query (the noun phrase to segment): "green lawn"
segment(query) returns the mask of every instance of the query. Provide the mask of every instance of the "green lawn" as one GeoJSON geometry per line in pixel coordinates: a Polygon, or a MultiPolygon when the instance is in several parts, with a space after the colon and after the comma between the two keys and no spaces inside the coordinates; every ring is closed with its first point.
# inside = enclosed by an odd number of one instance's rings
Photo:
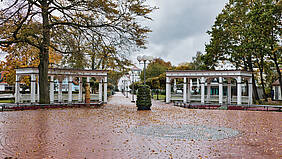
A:
{"type": "Polygon", "coordinates": [[[0,103],[14,103],[14,100],[8,99],[6,100],[0,100],[0,103]]]}
{"type": "MultiPolygon", "coordinates": [[[[165,99],[165,95],[158,95],[159,96],[159,100],[164,100],[165,99]]],[[[157,95],[154,95],[153,94],[153,98],[156,99],[157,99],[157,95]]]]}

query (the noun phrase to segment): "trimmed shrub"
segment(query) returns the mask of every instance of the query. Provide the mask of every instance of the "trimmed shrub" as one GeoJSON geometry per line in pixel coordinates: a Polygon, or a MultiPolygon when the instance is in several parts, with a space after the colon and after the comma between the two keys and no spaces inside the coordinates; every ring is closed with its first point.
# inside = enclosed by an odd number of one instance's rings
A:
{"type": "Polygon", "coordinates": [[[138,110],[151,110],[150,108],[152,104],[151,102],[151,98],[150,87],[147,85],[140,85],[138,89],[137,96],[137,100],[136,104],[138,108],[138,110]]]}

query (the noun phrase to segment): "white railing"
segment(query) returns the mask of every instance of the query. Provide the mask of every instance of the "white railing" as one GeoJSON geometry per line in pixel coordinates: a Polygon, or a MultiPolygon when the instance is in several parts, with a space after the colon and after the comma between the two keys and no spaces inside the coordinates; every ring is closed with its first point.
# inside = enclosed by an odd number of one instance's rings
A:
{"type": "MultiPolygon", "coordinates": [[[[29,94],[20,94],[20,103],[27,103],[31,102],[31,95],[29,94]]],[[[90,100],[97,100],[98,102],[99,98],[99,94],[91,94],[90,96],[90,100]]],[[[72,101],[74,102],[78,102],[78,94],[72,94],[72,101]]],[[[68,94],[63,94],[62,97],[63,97],[63,101],[66,102],[68,101],[68,94]]],[[[58,94],[55,94],[54,96],[54,100],[57,101],[58,101],[58,94]]],[[[85,101],[85,94],[83,94],[82,97],[82,101],[85,101]]],[[[35,95],[35,99],[37,100],[37,95],[35,95]]]]}
{"type": "MultiPolygon", "coordinates": [[[[190,100],[188,98],[186,99],[190,101],[193,102],[201,102],[201,95],[191,95],[190,98],[190,100]]],[[[183,95],[179,94],[172,94],[171,98],[172,102],[174,100],[183,100],[183,95]]],[[[209,103],[210,102],[218,103],[219,101],[219,96],[217,95],[210,95],[209,103]]],[[[248,96],[242,96],[242,104],[245,103],[243,104],[248,104],[248,98],[249,100],[248,96]]],[[[236,104],[237,102],[237,96],[232,96],[231,103],[234,104],[232,103],[236,104]]],[[[223,103],[227,103],[228,98],[227,96],[223,96],[223,103]]],[[[205,95],[205,102],[207,102],[207,95],[205,95]]]]}

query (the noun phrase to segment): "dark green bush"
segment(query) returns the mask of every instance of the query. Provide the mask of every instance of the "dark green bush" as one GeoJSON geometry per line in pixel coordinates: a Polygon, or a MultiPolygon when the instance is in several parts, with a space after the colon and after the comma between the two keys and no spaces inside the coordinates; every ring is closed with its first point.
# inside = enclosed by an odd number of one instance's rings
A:
{"type": "Polygon", "coordinates": [[[152,105],[151,101],[151,97],[150,88],[148,85],[139,85],[139,86],[137,94],[137,100],[136,104],[138,108],[138,110],[150,110],[151,105],[152,105]]]}

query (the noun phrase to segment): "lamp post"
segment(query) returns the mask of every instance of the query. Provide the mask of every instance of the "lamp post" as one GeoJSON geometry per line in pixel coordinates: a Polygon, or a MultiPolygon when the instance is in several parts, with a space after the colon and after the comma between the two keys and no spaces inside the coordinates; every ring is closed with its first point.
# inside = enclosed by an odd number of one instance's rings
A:
{"type": "Polygon", "coordinates": [[[128,98],[129,88],[128,81],[129,83],[129,74],[127,74],[126,77],[127,77],[126,82],[126,98],[128,98]]]}
{"type": "Polygon", "coordinates": [[[134,97],[134,82],[135,82],[134,78],[135,74],[133,68],[132,70],[132,101],[130,102],[135,102],[134,97]]]}
{"type": "Polygon", "coordinates": [[[125,80],[122,80],[123,86],[123,94],[125,97],[125,80]]]}
{"type": "Polygon", "coordinates": [[[151,56],[148,56],[144,55],[142,56],[138,56],[137,59],[139,62],[139,63],[143,62],[144,66],[143,73],[144,71],[144,86],[146,83],[145,84],[146,80],[146,62],[150,62],[149,63],[155,59],[151,56]]]}

